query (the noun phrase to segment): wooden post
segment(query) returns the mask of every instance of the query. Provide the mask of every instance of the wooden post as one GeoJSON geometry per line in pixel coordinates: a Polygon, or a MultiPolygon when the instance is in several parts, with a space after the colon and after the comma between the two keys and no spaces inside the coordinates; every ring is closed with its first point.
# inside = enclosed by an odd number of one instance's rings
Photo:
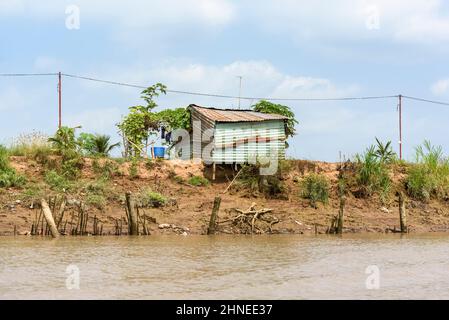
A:
{"type": "Polygon", "coordinates": [[[208,229],[207,234],[210,235],[215,233],[216,229],[216,221],[220,206],[221,202],[221,197],[215,197],[214,202],[213,208],[212,212],[208,229]]]}
{"type": "Polygon", "coordinates": [[[216,164],[217,163],[213,162],[212,176],[212,180],[215,181],[216,177],[216,164]]]}
{"type": "Polygon", "coordinates": [[[50,227],[50,231],[53,238],[57,238],[59,235],[52,213],[47,202],[43,199],[41,199],[41,205],[43,213],[44,216],[48,226],[50,227]]]}
{"type": "Polygon", "coordinates": [[[405,202],[405,198],[403,192],[399,192],[398,194],[399,202],[399,207],[400,223],[400,227],[401,233],[406,233],[408,232],[407,227],[406,213],[405,202]]]}
{"type": "Polygon", "coordinates": [[[337,234],[342,234],[343,230],[344,212],[345,201],[346,199],[344,195],[341,195],[340,198],[340,203],[338,219],[337,234]]]}
{"type": "Polygon", "coordinates": [[[129,218],[128,216],[129,230],[129,234],[132,235],[138,235],[137,212],[136,214],[136,212],[131,192],[127,192],[126,195],[126,204],[128,212],[129,218]]]}

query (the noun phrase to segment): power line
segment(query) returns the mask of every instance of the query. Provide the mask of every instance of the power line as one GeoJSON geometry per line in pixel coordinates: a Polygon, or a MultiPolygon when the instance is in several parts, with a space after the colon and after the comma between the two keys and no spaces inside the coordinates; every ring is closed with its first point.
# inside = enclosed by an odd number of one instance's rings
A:
{"type": "Polygon", "coordinates": [[[415,97],[407,96],[403,95],[402,97],[407,99],[412,100],[423,102],[435,104],[447,106],[449,106],[449,104],[448,102],[444,102],[432,100],[426,99],[415,97]]]}
{"type": "Polygon", "coordinates": [[[54,76],[59,74],[57,73],[2,73],[0,76],[5,77],[20,77],[37,76],[54,76]]]}
{"type": "MultiPolygon", "coordinates": [[[[367,96],[355,97],[342,97],[320,98],[289,98],[267,97],[249,97],[228,95],[198,92],[166,89],[168,93],[189,95],[210,97],[230,99],[240,99],[252,101],[257,100],[280,101],[342,101],[365,100],[373,100],[384,99],[399,98],[400,95],[367,96]]],[[[96,82],[127,87],[142,89],[148,88],[145,86],[121,82],[106,80],[78,75],[62,73],[62,75],[67,77],[96,82]]],[[[0,77],[20,77],[43,76],[57,76],[59,73],[1,73],[0,77]]],[[[401,97],[411,100],[447,106],[449,106],[449,102],[438,101],[405,95],[401,97]]]]}
{"type": "MultiPolygon", "coordinates": [[[[328,98],[287,98],[265,97],[248,97],[227,95],[207,93],[196,92],[188,91],[172,90],[168,89],[167,92],[169,93],[182,94],[211,97],[224,98],[234,99],[255,100],[285,101],[334,101],[357,100],[365,100],[380,99],[397,98],[398,95],[375,96],[355,97],[328,98]]],[[[103,83],[116,85],[136,88],[143,89],[148,88],[144,86],[120,82],[105,80],[94,78],[76,75],[63,73],[62,75],[69,77],[74,78],[98,82],[103,83]]]]}

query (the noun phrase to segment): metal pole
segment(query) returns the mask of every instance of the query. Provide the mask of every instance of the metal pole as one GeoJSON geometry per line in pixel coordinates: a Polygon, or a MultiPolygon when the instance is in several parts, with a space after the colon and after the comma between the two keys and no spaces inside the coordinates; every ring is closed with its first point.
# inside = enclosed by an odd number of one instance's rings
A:
{"type": "Polygon", "coordinates": [[[58,75],[58,113],[58,127],[61,128],[62,124],[62,91],[62,79],[61,72],[59,72],[58,75]]]}
{"type": "Polygon", "coordinates": [[[238,76],[239,80],[239,96],[238,103],[238,107],[240,110],[241,102],[241,96],[242,80],[242,76],[238,76]]]}
{"type": "Polygon", "coordinates": [[[399,156],[402,161],[402,95],[399,95],[398,97],[399,103],[398,103],[399,121],[399,156]]]}

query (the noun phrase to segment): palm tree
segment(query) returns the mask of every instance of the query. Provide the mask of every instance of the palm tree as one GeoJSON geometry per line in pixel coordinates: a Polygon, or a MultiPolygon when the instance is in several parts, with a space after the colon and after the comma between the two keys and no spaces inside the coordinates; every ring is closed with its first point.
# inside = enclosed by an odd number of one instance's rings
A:
{"type": "Polygon", "coordinates": [[[113,149],[121,145],[119,144],[121,143],[110,144],[110,136],[106,135],[99,134],[95,134],[93,141],[92,140],[93,144],[92,148],[91,153],[102,156],[108,156],[108,155],[112,150],[113,149]]]}
{"type": "Polygon", "coordinates": [[[392,149],[391,145],[391,141],[389,141],[385,144],[383,144],[376,136],[377,147],[374,153],[376,157],[380,162],[385,163],[390,163],[395,159],[396,155],[396,154],[392,149]]]}

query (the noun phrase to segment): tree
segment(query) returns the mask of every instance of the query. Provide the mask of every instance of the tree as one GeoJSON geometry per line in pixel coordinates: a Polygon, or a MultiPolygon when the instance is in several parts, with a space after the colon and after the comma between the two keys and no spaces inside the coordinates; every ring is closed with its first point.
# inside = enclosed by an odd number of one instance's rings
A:
{"type": "Polygon", "coordinates": [[[120,143],[111,144],[110,141],[111,137],[107,135],[85,133],[81,133],[79,139],[81,147],[87,154],[92,155],[103,156],[107,156],[112,150],[120,145],[120,143]]]}
{"type": "Polygon", "coordinates": [[[256,104],[252,106],[253,110],[259,112],[270,114],[276,114],[284,116],[288,118],[286,126],[286,131],[287,137],[294,135],[296,131],[295,126],[299,122],[295,118],[294,114],[288,106],[273,103],[265,100],[261,100],[256,104]]]}
{"type": "Polygon", "coordinates": [[[143,151],[148,147],[148,140],[151,134],[158,130],[159,124],[156,113],[152,110],[157,107],[157,105],[153,98],[158,97],[161,93],[166,94],[166,86],[160,83],[155,84],[142,91],[141,97],[146,101],[147,105],[142,107],[142,105],[130,107],[130,113],[123,119],[121,123],[117,124],[118,128],[122,131],[126,145],[125,146],[125,153],[135,156],[140,156],[143,151]]]}

